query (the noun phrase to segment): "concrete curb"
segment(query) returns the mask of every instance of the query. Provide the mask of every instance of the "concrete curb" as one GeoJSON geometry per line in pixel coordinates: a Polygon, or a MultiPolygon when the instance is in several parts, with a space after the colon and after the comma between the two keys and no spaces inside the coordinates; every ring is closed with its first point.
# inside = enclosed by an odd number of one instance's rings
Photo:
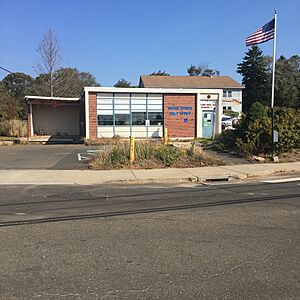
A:
{"type": "Polygon", "coordinates": [[[57,184],[72,185],[85,185],[108,184],[127,184],[168,183],[198,182],[199,183],[217,181],[224,181],[243,180],[257,177],[280,174],[284,174],[300,172],[300,162],[294,163],[273,164],[241,165],[193,168],[184,168],[180,169],[176,168],[144,170],[121,170],[99,171],[83,170],[85,171],[75,170],[0,170],[0,185],[53,185],[57,184]]]}

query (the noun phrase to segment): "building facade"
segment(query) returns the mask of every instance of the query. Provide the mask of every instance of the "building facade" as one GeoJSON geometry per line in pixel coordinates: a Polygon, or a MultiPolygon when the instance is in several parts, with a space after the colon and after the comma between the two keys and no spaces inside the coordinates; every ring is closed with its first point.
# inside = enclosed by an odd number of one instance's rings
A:
{"type": "Polygon", "coordinates": [[[222,97],[223,93],[222,89],[180,89],[148,88],[117,88],[95,87],[86,87],[82,96],[82,101],[85,107],[85,137],[88,138],[121,136],[126,137],[133,136],[142,138],[163,137],[164,128],[167,128],[169,137],[180,138],[210,137],[214,134],[221,132],[222,103],[222,97]]]}
{"type": "Polygon", "coordinates": [[[79,99],[69,98],[56,98],[32,96],[26,96],[29,107],[29,131],[31,135],[79,135],[88,139],[118,136],[125,137],[134,136],[138,138],[158,138],[163,136],[164,128],[168,128],[168,136],[172,138],[209,138],[222,131],[221,122],[223,110],[241,111],[241,94],[242,86],[229,77],[157,76],[141,76],[139,88],[91,87],[85,87],[79,99]]]}

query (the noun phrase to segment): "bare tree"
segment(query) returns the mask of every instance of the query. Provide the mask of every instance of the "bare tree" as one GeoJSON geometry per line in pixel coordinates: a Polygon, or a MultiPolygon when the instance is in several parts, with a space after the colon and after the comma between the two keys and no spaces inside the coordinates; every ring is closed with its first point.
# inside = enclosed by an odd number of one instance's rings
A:
{"type": "Polygon", "coordinates": [[[57,80],[61,81],[61,78],[55,78],[55,72],[59,69],[61,60],[61,49],[59,45],[58,41],[53,31],[50,28],[45,35],[43,39],[39,45],[37,50],[41,57],[41,63],[37,66],[39,74],[44,74],[48,76],[44,76],[50,91],[50,96],[53,97],[55,92],[54,89],[55,84],[57,84],[57,80]]]}

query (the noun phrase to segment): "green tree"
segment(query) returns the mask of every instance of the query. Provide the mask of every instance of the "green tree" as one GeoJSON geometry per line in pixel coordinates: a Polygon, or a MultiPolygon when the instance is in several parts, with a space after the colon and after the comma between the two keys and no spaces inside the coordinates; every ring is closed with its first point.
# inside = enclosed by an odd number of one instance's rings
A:
{"type": "Polygon", "coordinates": [[[131,87],[131,82],[128,81],[123,78],[122,78],[120,79],[119,79],[115,85],[114,86],[114,87],[118,87],[122,88],[131,87]]]}
{"type": "Polygon", "coordinates": [[[283,55],[276,61],[275,86],[275,102],[274,100],[276,106],[295,107],[300,107],[300,58],[297,54],[287,59],[283,55]]]}
{"type": "Polygon", "coordinates": [[[164,69],[164,71],[160,70],[156,72],[154,72],[149,74],[149,76],[170,76],[169,72],[168,74],[164,69]]]}
{"type": "Polygon", "coordinates": [[[30,76],[26,74],[19,72],[15,72],[17,73],[12,73],[6,76],[2,81],[3,82],[3,86],[15,101],[15,106],[17,110],[19,118],[24,119],[28,118],[27,117],[27,106],[24,98],[26,94],[27,95],[31,94],[33,91],[33,85],[34,79],[30,76]]]}
{"type": "Polygon", "coordinates": [[[12,95],[6,88],[3,82],[0,82],[0,121],[13,119],[18,118],[18,106],[15,99],[12,95]]]}
{"type": "Polygon", "coordinates": [[[5,87],[10,93],[16,97],[23,97],[28,94],[32,91],[33,79],[31,76],[20,72],[15,72],[17,73],[12,73],[6,76],[2,81],[5,87]]]}
{"type": "Polygon", "coordinates": [[[206,64],[201,64],[199,65],[191,65],[187,70],[188,74],[191,76],[218,76],[220,75],[220,71],[216,69],[212,69],[206,64]]]}
{"type": "MultiPolygon", "coordinates": [[[[100,86],[93,75],[87,72],[80,72],[77,68],[61,68],[55,71],[54,76],[56,81],[55,86],[55,90],[56,96],[65,97],[79,97],[82,90],[84,86],[100,86]]],[[[35,93],[42,96],[49,96],[49,91],[47,83],[49,74],[42,74],[35,78],[34,83],[35,93]]]]}
{"type": "Polygon", "coordinates": [[[237,72],[242,75],[242,82],[245,87],[243,91],[243,111],[248,112],[251,106],[254,102],[259,101],[265,105],[270,105],[270,75],[268,72],[268,61],[266,57],[264,57],[262,51],[257,46],[253,46],[247,51],[242,63],[238,64],[237,72]]]}

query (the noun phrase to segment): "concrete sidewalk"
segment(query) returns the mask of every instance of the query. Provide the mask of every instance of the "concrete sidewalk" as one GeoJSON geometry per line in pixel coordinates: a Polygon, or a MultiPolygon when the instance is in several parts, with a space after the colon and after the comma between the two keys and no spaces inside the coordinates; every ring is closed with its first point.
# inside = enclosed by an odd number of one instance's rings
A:
{"type": "Polygon", "coordinates": [[[57,184],[68,184],[89,185],[115,183],[148,183],[153,182],[157,183],[197,181],[199,182],[208,180],[242,179],[283,173],[300,172],[300,161],[293,163],[251,164],[227,166],[211,167],[189,168],[174,168],[143,170],[119,170],[97,171],[86,170],[82,171],[78,170],[0,170],[0,184],[40,185],[57,184]]]}

